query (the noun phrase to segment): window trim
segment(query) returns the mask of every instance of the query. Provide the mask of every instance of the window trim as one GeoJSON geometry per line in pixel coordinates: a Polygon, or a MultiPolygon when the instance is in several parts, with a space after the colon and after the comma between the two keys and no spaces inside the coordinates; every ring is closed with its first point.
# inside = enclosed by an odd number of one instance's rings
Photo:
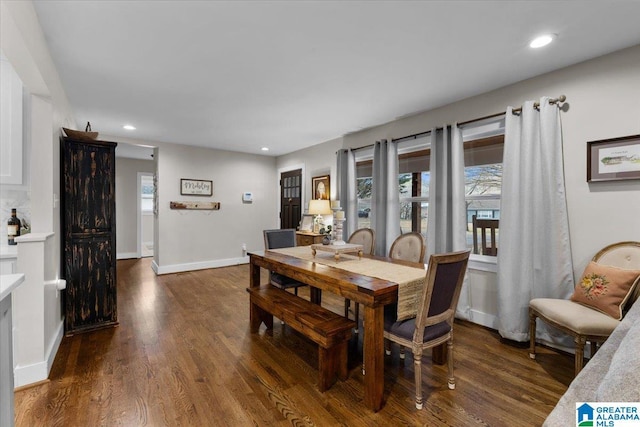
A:
{"type": "Polygon", "coordinates": [[[468,268],[472,270],[488,272],[497,273],[497,256],[492,256],[476,254],[471,254],[469,260],[468,268]]]}

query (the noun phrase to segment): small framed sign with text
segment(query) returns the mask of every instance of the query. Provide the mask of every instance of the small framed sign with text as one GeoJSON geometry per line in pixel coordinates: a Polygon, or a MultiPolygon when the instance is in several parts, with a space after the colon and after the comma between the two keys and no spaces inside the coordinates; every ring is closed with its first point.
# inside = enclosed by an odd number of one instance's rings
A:
{"type": "Polygon", "coordinates": [[[213,196],[213,182],[209,180],[182,179],[181,179],[181,190],[180,194],[183,195],[208,196],[213,196]]]}

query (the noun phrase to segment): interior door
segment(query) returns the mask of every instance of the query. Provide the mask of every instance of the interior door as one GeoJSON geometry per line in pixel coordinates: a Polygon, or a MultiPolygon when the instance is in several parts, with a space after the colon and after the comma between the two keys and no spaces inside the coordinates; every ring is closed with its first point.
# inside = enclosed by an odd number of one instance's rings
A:
{"type": "Polygon", "coordinates": [[[302,174],[302,169],[298,169],[290,171],[283,172],[280,178],[281,197],[280,229],[294,228],[298,227],[302,215],[301,202],[302,174]]]}

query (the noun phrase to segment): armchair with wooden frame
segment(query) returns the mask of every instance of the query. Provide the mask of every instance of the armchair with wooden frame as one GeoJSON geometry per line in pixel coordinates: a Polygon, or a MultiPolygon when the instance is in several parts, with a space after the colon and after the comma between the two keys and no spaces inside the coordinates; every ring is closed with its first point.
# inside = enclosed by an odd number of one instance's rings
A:
{"type": "MultiPolygon", "coordinates": [[[[535,298],[530,301],[529,306],[530,328],[530,358],[535,360],[536,330],[536,322],[537,318],[573,337],[576,345],[575,350],[575,376],[581,371],[584,363],[584,348],[586,343],[590,342],[590,354],[592,358],[599,345],[606,341],[616,327],[620,324],[620,320],[614,318],[609,315],[595,309],[567,299],[535,298]]],[[[626,241],[609,245],[599,251],[591,260],[598,264],[628,270],[640,270],[640,242],[626,241]]],[[[631,286],[628,299],[622,308],[622,316],[628,309],[640,295],[640,275],[631,286]]]]}

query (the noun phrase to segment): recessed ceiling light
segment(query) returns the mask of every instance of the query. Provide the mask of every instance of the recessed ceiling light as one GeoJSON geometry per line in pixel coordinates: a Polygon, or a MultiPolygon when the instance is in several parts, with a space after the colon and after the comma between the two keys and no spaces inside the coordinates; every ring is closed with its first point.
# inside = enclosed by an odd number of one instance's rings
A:
{"type": "Polygon", "coordinates": [[[267,147],[262,147],[261,150],[264,151],[269,151],[269,148],[267,147]]]}
{"type": "Polygon", "coordinates": [[[128,125],[124,125],[123,128],[127,130],[137,130],[135,129],[137,128],[132,125],[126,124],[128,125]]]}
{"type": "Polygon", "coordinates": [[[529,46],[532,48],[538,48],[543,47],[551,43],[555,38],[555,34],[547,34],[537,37],[530,42],[529,46]]]}

